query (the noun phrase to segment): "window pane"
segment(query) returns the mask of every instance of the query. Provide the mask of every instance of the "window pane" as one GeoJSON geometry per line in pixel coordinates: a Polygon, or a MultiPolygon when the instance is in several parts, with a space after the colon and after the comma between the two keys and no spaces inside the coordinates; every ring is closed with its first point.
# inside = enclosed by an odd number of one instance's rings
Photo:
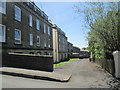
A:
{"type": "Polygon", "coordinates": [[[30,44],[32,47],[33,43],[33,34],[30,34],[30,44]]]}
{"type": "Polygon", "coordinates": [[[15,6],[15,18],[16,20],[21,21],[21,9],[19,7],[15,6]]]}
{"type": "Polygon", "coordinates": [[[15,39],[20,40],[20,32],[19,31],[15,31],[15,39]]]}
{"type": "Polygon", "coordinates": [[[40,46],[40,36],[37,36],[37,46],[40,46]]]}
{"type": "Polygon", "coordinates": [[[40,22],[37,18],[36,23],[36,29],[39,30],[40,30],[40,22]]]}
{"type": "Polygon", "coordinates": [[[46,33],[46,24],[44,24],[44,33],[46,33]]]}
{"type": "Polygon", "coordinates": [[[48,46],[46,44],[46,39],[45,37],[44,43],[44,47],[48,46]]]}
{"type": "Polygon", "coordinates": [[[50,35],[50,27],[48,25],[48,35],[50,35]]]}
{"type": "Polygon", "coordinates": [[[3,39],[2,35],[2,31],[3,33],[2,28],[2,26],[0,26],[0,42],[2,42],[2,37],[3,39]]]}
{"type": "Polygon", "coordinates": [[[19,30],[15,30],[15,44],[21,44],[21,31],[19,30]]]}
{"type": "Polygon", "coordinates": [[[32,17],[33,16],[29,15],[29,25],[32,26],[32,17]]]}
{"type": "Polygon", "coordinates": [[[0,42],[5,42],[5,26],[1,25],[0,26],[0,42]]]}
{"type": "Polygon", "coordinates": [[[0,0],[0,11],[1,13],[6,14],[6,0],[0,0]]]}

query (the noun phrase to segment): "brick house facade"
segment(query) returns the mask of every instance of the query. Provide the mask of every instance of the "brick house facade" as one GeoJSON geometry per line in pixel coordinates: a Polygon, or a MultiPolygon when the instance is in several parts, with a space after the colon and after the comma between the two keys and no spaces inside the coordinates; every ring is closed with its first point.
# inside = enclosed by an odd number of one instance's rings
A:
{"type": "Polygon", "coordinates": [[[24,68],[31,69],[44,70],[49,71],[53,71],[53,48],[52,29],[52,25],[48,20],[48,16],[32,2],[0,2],[1,6],[0,7],[0,18],[1,16],[0,25],[0,44],[2,44],[2,66],[13,67],[24,68]]]}
{"type": "Polygon", "coordinates": [[[18,53],[33,54],[48,55],[52,55],[53,46],[52,45],[52,24],[48,22],[48,18],[46,14],[35,5],[34,3],[30,2],[7,2],[5,8],[6,6],[6,10],[5,13],[0,13],[1,16],[2,14],[2,21],[0,21],[0,26],[4,28],[5,37],[5,41],[2,42],[2,48],[3,52],[10,53],[18,53]],[[16,16],[17,14],[21,16],[16,16]]]}

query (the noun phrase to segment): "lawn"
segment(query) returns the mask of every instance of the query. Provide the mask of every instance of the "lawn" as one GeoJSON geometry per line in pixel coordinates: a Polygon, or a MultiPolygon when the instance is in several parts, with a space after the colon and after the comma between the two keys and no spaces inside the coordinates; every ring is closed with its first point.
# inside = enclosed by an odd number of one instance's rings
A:
{"type": "Polygon", "coordinates": [[[54,63],[54,68],[59,68],[57,67],[63,66],[67,64],[71,64],[70,63],[77,60],[79,58],[73,58],[68,61],[62,62],[55,64],[54,63]]]}

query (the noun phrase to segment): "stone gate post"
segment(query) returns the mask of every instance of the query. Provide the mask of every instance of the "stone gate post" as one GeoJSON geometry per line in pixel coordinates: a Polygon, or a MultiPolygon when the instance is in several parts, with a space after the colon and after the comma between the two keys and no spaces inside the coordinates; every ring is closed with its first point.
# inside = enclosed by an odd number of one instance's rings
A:
{"type": "Polygon", "coordinates": [[[115,65],[115,76],[116,78],[120,78],[120,51],[114,51],[113,53],[115,65]]]}

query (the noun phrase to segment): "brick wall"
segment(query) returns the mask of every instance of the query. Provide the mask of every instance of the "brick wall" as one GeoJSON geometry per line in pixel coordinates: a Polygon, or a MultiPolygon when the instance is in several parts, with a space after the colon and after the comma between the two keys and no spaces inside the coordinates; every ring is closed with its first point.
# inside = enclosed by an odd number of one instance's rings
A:
{"type": "Polygon", "coordinates": [[[29,69],[38,70],[49,71],[53,71],[53,57],[38,56],[36,55],[37,56],[33,55],[22,55],[8,54],[2,54],[2,66],[5,67],[9,67],[22,68],[29,69]]]}

